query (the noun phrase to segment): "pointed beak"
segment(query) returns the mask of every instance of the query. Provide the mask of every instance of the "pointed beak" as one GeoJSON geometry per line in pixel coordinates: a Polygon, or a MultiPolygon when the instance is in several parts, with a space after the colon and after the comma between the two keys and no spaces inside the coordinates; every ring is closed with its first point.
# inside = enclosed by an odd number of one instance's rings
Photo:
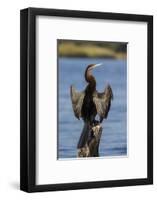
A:
{"type": "Polygon", "coordinates": [[[91,67],[91,69],[93,69],[97,67],[102,65],[102,63],[98,63],[100,64],[96,64],[91,67]]]}

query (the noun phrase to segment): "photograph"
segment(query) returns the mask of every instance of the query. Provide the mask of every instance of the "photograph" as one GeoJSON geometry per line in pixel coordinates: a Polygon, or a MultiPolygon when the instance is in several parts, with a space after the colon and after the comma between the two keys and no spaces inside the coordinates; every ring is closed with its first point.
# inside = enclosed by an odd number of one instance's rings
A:
{"type": "Polygon", "coordinates": [[[128,143],[127,120],[127,49],[128,43],[124,42],[110,41],[95,41],[81,40],[57,39],[57,71],[58,93],[57,98],[58,106],[57,139],[58,137],[57,148],[57,159],[72,159],[86,157],[109,157],[128,156],[128,143]]]}
{"type": "Polygon", "coordinates": [[[144,185],[153,184],[153,16],[136,14],[101,12],[43,8],[28,8],[20,10],[20,135],[20,189],[27,192],[59,191],[67,190],[144,185]]]}

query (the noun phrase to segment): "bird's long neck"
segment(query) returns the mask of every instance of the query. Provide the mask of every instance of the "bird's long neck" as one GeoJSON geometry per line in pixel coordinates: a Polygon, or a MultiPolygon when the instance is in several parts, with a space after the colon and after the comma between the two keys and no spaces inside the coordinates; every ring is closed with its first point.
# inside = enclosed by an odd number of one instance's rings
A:
{"type": "Polygon", "coordinates": [[[89,84],[88,83],[88,88],[92,89],[90,90],[95,90],[96,88],[96,81],[93,75],[92,76],[92,71],[90,70],[86,70],[85,73],[85,79],[89,84]]]}

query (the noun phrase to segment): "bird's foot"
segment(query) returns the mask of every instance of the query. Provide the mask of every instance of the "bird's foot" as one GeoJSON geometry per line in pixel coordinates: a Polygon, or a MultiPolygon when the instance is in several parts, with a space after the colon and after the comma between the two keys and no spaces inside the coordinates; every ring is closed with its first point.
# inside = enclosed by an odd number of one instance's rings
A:
{"type": "Polygon", "coordinates": [[[99,124],[100,122],[99,121],[94,119],[92,123],[92,126],[95,126],[99,124]]]}

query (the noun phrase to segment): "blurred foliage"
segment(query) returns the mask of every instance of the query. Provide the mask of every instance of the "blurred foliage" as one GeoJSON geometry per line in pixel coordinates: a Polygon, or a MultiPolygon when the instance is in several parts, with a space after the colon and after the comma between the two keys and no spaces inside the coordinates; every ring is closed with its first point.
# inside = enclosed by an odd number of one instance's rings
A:
{"type": "Polygon", "coordinates": [[[58,40],[58,52],[60,57],[98,57],[124,59],[126,58],[127,50],[127,43],[113,42],[86,41],[68,40],[58,40]]]}

